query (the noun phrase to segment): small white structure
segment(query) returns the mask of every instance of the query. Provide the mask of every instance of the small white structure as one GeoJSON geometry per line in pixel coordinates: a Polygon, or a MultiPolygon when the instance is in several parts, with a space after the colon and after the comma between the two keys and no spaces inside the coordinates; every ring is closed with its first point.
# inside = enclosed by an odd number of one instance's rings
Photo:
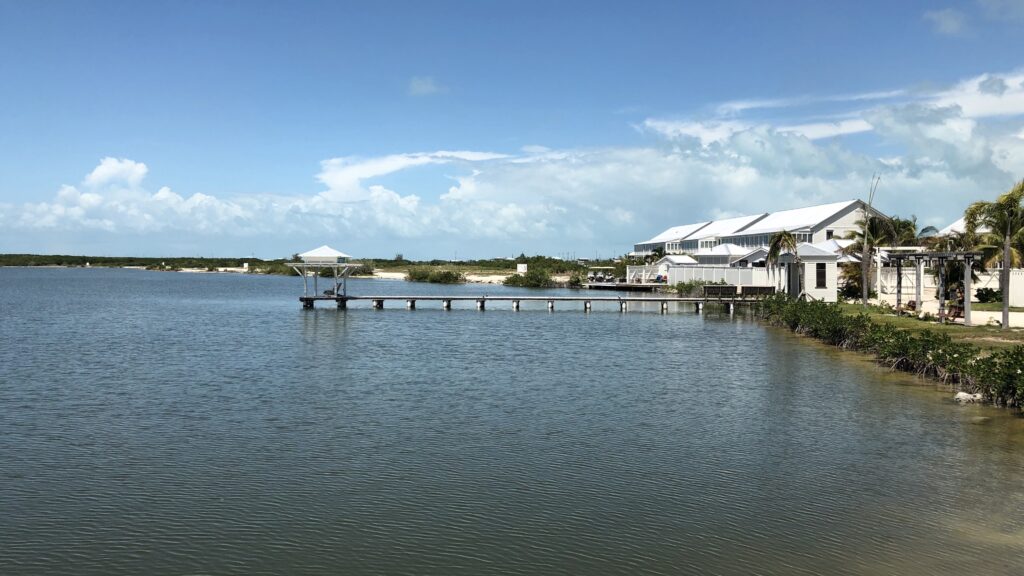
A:
{"type": "Polygon", "coordinates": [[[813,299],[834,302],[838,301],[838,277],[837,254],[824,250],[808,243],[802,243],[797,246],[797,254],[800,260],[800,266],[796,267],[796,258],[793,253],[786,253],[780,256],[779,261],[785,265],[785,273],[778,275],[784,279],[786,292],[792,297],[799,297],[802,293],[813,299]]]}
{"type": "Polygon", "coordinates": [[[326,245],[320,247],[298,255],[304,263],[311,264],[333,264],[346,263],[351,256],[334,249],[326,245]]]}
{"type": "Polygon", "coordinates": [[[528,264],[526,263],[518,263],[516,266],[516,273],[522,275],[527,273],[528,271],[528,264]]]}
{"type": "Polygon", "coordinates": [[[660,282],[665,282],[669,275],[669,271],[674,268],[693,266],[697,265],[698,261],[687,255],[666,255],[651,265],[637,266],[627,266],[627,282],[638,283],[659,282],[658,277],[660,277],[660,282]]]}
{"type": "Polygon", "coordinates": [[[726,266],[730,264],[732,259],[737,259],[749,251],[733,244],[723,244],[712,247],[700,249],[693,254],[698,263],[705,266],[710,265],[715,265],[726,266]]]}
{"type": "MultiPolygon", "coordinates": [[[[343,298],[347,292],[347,278],[358,265],[349,263],[349,255],[334,249],[326,245],[298,255],[302,262],[287,263],[303,278],[304,288],[303,297],[309,297],[308,276],[313,275],[313,297],[319,296],[318,285],[318,278],[324,268],[333,270],[334,288],[324,292],[324,296],[331,298],[343,298]]],[[[313,300],[303,300],[304,307],[312,308],[313,300]]],[[[343,307],[344,299],[338,299],[339,307],[343,307]]]]}
{"type": "Polygon", "coordinates": [[[764,260],[768,252],[762,248],[753,249],[732,244],[720,244],[713,247],[702,249],[693,254],[699,264],[705,266],[749,266],[759,260],[764,260]]]}
{"type": "Polygon", "coordinates": [[[687,266],[683,267],[673,267],[669,269],[667,284],[688,283],[697,281],[709,284],[725,283],[741,287],[747,286],[768,287],[777,284],[778,277],[774,278],[769,275],[769,270],[763,267],[694,266],[687,266]]]}

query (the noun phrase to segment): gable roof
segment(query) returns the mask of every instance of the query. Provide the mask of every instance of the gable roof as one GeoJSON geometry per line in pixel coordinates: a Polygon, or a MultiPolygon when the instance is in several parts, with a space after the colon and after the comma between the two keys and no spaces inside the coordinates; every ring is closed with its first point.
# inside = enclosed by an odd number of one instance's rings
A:
{"type": "Polygon", "coordinates": [[[751,249],[748,247],[744,247],[734,244],[728,243],[724,243],[713,247],[701,249],[694,253],[694,256],[744,256],[751,253],[751,249]]]}
{"type": "Polygon", "coordinates": [[[833,238],[831,239],[816,243],[810,245],[814,247],[829,252],[837,254],[841,253],[846,248],[854,243],[854,240],[833,238]]]}
{"type": "Polygon", "coordinates": [[[951,233],[955,232],[960,233],[964,232],[966,227],[965,222],[965,218],[961,217],[938,232],[938,235],[943,236],[949,235],[951,233]]]}
{"type": "Polygon", "coordinates": [[[829,219],[854,204],[860,203],[858,199],[770,213],[766,217],[735,233],[744,235],[755,234],[773,233],[785,230],[791,231],[809,229],[829,219]]]}
{"type": "Polygon", "coordinates": [[[709,224],[709,222],[705,221],[700,223],[684,225],[672,227],[651,239],[643,242],[638,243],[638,245],[645,244],[649,244],[662,243],[684,239],[685,238],[709,224]]]}
{"type": "Polygon", "coordinates": [[[673,265],[693,265],[699,263],[693,258],[684,254],[682,255],[667,255],[660,259],[656,264],[661,265],[659,264],[667,263],[673,265]]]}
{"type": "Polygon", "coordinates": [[[810,257],[825,257],[830,256],[835,257],[837,254],[821,248],[809,243],[804,242],[799,244],[797,247],[797,253],[801,258],[810,257]]]}
{"type": "Polygon", "coordinates": [[[744,228],[753,224],[768,215],[767,212],[755,215],[735,217],[721,220],[716,220],[711,222],[691,235],[688,239],[701,239],[726,235],[730,235],[744,228]]]}
{"type": "Polygon", "coordinates": [[[299,255],[300,258],[305,259],[344,258],[351,257],[326,245],[322,246],[299,255]]]}

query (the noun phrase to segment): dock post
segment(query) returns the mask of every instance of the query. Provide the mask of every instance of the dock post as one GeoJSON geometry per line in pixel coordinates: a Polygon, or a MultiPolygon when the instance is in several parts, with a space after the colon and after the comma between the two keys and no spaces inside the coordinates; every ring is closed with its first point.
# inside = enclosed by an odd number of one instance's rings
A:
{"type": "Polygon", "coordinates": [[[695,312],[699,314],[703,312],[704,303],[699,301],[695,303],[695,312]]]}
{"type": "Polygon", "coordinates": [[[548,300],[547,303],[547,307],[549,311],[553,311],[554,309],[554,301],[552,300],[548,300]]]}
{"type": "Polygon", "coordinates": [[[485,310],[485,300],[483,299],[479,299],[476,301],[477,309],[482,311],[485,310]]]}
{"type": "Polygon", "coordinates": [[[620,304],[620,312],[623,313],[627,312],[627,302],[625,301],[620,301],[619,306],[620,304]]]}
{"type": "Polygon", "coordinates": [[[660,306],[660,313],[665,315],[668,311],[668,302],[666,301],[661,301],[660,306]]]}
{"type": "Polygon", "coordinates": [[[311,299],[306,299],[302,300],[303,309],[313,309],[314,307],[314,301],[311,299]]]}
{"type": "Polygon", "coordinates": [[[453,302],[449,299],[446,299],[442,300],[442,306],[443,310],[451,310],[451,302],[453,302]]]}
{"type": "Polygon", "coordinates": [[[735,309],[735,305],[734,301],[726,304],[727,310],[730,315],[733,315],[735,309]]]}
{"type": "Polygon", "coordinates": [[[343,298],[339,298],[335,301],[337,302],[337,307],[339,310],[346,309],[347,307],[347,299],[343,298]]]}
{"type": "Polygon", "coordinates": [[[591,301],[589,300],[585,300],[584,303],[584,311],[586,312],[590,312],[591,310],[591,301]]]}
{"type": "Polygon", "coordinates": [[[381,310],[384,308],[384,300],[382,299],[374,299],[372,302],[372,306],[374,309],[381,310]]]}
{"type": "Polygon", "coordinates": [[[518,300],[513,300],[512,303],[512,310],[515,311],[519,311],[520,309],[520,301],[518,300]]]}
{"type": "Polygon", "coordinates": [[[408,299],[407,302],[407,308],[410,310],[415,310],[416,308],[416,301],[412,299],[408,299]]]}

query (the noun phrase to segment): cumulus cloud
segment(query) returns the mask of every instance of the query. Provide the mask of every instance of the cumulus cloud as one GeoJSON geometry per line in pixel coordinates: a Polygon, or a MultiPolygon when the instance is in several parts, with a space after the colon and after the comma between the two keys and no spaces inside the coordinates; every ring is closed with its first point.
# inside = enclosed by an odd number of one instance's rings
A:
{"type": "Polygon", "coordinates": [[[958,216],[970,201],[996,196],[1024,174],[1024,106],[1021,102],[1021,73],[980,75],[934,93],[908,95],[898,102],[880,99],[842,100],[876,104],[833,119],[779,122],[741,117],[648,119],[639,127],[649,140],[641,145],[598,148],[554,149],[534,144],[512,154],[469,150],[443,150],[368,157],[343,156],[323,160],[315,179],[322,188],[315,193],[294,196],[243,194],[230,197],[198,193],[180,193],[167,186],[148,186],[146,164],[127,159],[105,158],[76,185],[63,186],[46,202],[0,206],[1,228],[23,234],[56,231],[116,235],[172,234],[180,237],[269,239],[277,245],[302,239],[342,238],[345,250],[370,257],[393,250],[420,257],[437,257],[434,247],[446,242],[458,243],[461,255],[470,256],[593,248],[607,255],[625,252],[635,242],[672,225],[722,216],[751,213],[863,197],[873,173],[882,174],[880,209],[903,215],[917,214],[922,224],[944,225],[958,216]],[[884,158],[848,146],[841,136],[864,132],[885,146],[884,158]],[[416,177],[389,178],[402,172],[416,177]]]}
{"type": "Polygon", "coordinates": [[[108,185],[124,185],[130,187],[138,187],[149,171],[145,164],[126,159],[121,159],[110,157],[104,157],[93,171],[85,177],[84,184],[91,187],[96,187],[108,185]]]}
{"type": "Polygon", "coordinates": [[[965,116],[972,118],[981,118],[997,116],[1014,116],[1024,114],[1024,71],[1005,74],[985,74],[959,82],[949,89],[935,93],[933,100],[936,106],[959,106],[965,116]]]}
{"type": "Polygon", "coordinates": [[[950,36],[958,36],[964,34],[967,28],[966,18],[965,14],[955,9],[949,8],[927,11],[923,14],[923,18],[931,24],[934,32],[941,35],[950,36]]]}

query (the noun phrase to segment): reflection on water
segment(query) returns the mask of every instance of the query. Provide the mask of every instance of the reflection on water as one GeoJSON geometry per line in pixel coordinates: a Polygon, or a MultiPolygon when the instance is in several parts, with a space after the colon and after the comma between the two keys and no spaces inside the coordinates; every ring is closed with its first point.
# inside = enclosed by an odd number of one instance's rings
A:
{"type": "MultiPolygon", "coordinates": [[[[296,299],[302,285],[294,278],[173,274],[136,271],[0,269],[0,574],[90,573],[525,574],[552,573],[621,574],[738,573],[783,574],[1019,574],[1024,568],[1023,418],[981,406],[958,407],[933,386],[880,369],[865,359],[751,323],[743,314],[696,314],[682,305],[663,317],[655,305],[627,314],[597,303],[591,315],[568,305],[548,314],[544,302],[478,313],[470,302],[446,312],[423,302],[412,312],[399,305],[377,312],[361,301],[346,312],[327,307],[303,312],[296,299]]],[[[499,285],[446,287],[355,280],[349,286],[356,293],[493,295],[513,293],[499,285]]]]}

